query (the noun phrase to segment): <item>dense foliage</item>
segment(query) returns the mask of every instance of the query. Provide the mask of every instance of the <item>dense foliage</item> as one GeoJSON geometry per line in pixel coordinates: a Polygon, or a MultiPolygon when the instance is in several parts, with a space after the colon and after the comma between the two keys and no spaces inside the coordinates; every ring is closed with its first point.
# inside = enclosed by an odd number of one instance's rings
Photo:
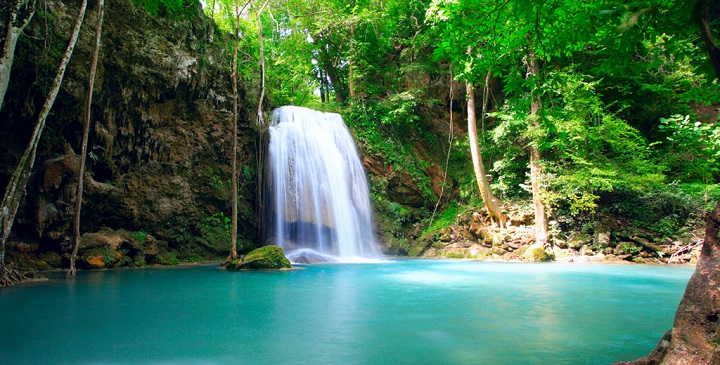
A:
{"type": "MultiPolygon", "coordinates": [[[[720,86],[712,76],[709,58],[695,23],[697,1],[599,2],[513,0],[504,2],[481,0],[380,0],[328,1],[310,0],[268,1],[260,18],[265,39],[269,106],[292,104],[341,112],[368,154],[379,157],[396,172],[409,174],[426,202],[432,202],[413,214],[388,200],[383,177],[371,179],[377,209],[397,224],[430,216],[431,207],[438,196],[430,169],[439,166],[444,170],[447,152],[448,193],[443,202],[454,200],[461,205],[480,203],[469,157],[467,137],[460,135],[447,141],[449,112],[454,113],[453,129],[462,128],[464,96],[456,82],[471,82],[483,88],[488,80],[488,117],[479,128],[482,152],[493,191],[504,200],[529,200],[528,148],[535,145],[542,153],[542,198],[553,218],[565,220],[599,211],[635,216],[641,225],[672,219],[668,226],[679,227],[687,221],[687,214],[644,215],[626,210],[632,200],[650,207],[661,201],[699,207],[716,196],[720,176],[720,144],[717,106],[720,101],[720,86]],[[531,101],[541,104],[536,123],[529,115],[531,101]],[[532,58],[538,59],[539,73],[529,75],[527,67],[532,58]]],[[[257,29],[251,9],[261,2],[238,2],[239,9],[247,5],[242,26],[244,57],[241,67],[248,82],[258,79],[257,29]]],[[[233,0],[207,1],[206,13],[213,16],[221,29],[231,30],[233,0]]],[[[718,37],[719,6],[704,2],[714,37],[718,37]]]]}

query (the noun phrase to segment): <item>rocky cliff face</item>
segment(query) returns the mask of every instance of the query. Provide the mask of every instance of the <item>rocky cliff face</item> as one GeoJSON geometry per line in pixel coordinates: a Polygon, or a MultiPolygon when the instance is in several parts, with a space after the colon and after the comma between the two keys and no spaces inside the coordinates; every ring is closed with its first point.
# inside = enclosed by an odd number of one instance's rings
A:
{"type": "MultiPolygon", "coordinates": [[[[223,256],[229,248],[230,185],[231,118],[230,53],[226,39],[203,14],[199,5],[188,14],[172,16],[153,16],[127,0],[106,1],[106,12],[92,114],[88,162],[89,178],[84,199],[82,233],[124,229],[152,237],[174,257],[191,260],[223,256]]],[[[24,204],[16,221],[14,241],[40,242],[16,251],[34,259],[43,254],[66,251],[69,240],[78,165],[85,93],[94,37],[95,12],[89,9],[78,44],[66,74],[64,83],[48,121],[24,204]]],[[[75,1],[47,0],[21,39],[4,108],[0,114],[0,189],[5,189],[9,176],[24,148],[66,43],[77,13],[75,1]]],[[[255,239],[255,131],[251,128],[248,115],[240,114],[240,244],[249,248],[255,239]]],[[[247,90],[241,85],[241,111],[247,90]]],[[[129,251],[120,244],[114,250],[129,251]]],[[[56,257],[52,262],[57,266],[62,260],[56,257]]]]}

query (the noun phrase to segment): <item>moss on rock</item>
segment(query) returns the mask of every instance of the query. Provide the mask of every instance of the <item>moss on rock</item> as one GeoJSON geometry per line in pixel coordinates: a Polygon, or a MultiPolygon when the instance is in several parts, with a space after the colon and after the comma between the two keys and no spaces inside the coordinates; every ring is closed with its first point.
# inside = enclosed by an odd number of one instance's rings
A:
{"type": "Polygon", "coordinates": [[[291,268],[290,261],[285,257],[284,252],[281,247],[274,245],[269,245],[253,250],[245,256],[228,263],[224,264],[225,268],[232,270],[278,270],[291,268]]]}

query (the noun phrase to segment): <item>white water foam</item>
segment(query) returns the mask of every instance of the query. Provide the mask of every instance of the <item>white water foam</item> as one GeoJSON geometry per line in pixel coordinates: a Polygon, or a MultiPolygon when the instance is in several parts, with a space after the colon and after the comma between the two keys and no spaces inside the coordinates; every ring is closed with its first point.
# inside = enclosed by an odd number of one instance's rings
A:
{"type": "Polygon", "coordinates": [[[308,262],[367,262],[378,259],[380,255],[373,232],[372,215],[366,176],[353,140],[341,116],[335,113],[325,113],[301,107],[285,106],[274,110],[270,125],[269,162],[269,205],[272,232],[268,238],[284,249],[291,261],[303,262],[303,258],[308,262]]]}

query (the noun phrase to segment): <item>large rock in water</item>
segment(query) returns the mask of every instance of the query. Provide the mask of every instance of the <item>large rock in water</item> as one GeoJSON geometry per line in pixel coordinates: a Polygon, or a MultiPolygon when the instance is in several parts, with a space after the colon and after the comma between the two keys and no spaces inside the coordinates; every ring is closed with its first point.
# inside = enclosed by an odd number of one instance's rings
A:
{"type": "Polygon", "coordinates": [[[270,245],[259,248],[252,251],[246,255],[225,265],[226,268],[232,270],[278,270],[291,268],[290,261],[285,257],[284,252],[281,247],[274,245],[270,245]]]}

